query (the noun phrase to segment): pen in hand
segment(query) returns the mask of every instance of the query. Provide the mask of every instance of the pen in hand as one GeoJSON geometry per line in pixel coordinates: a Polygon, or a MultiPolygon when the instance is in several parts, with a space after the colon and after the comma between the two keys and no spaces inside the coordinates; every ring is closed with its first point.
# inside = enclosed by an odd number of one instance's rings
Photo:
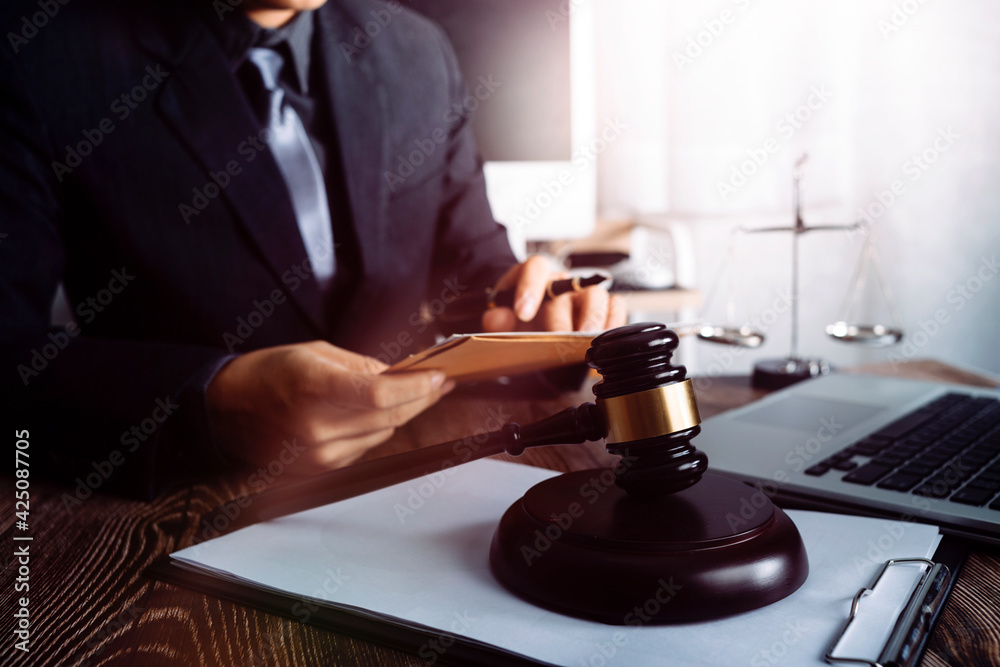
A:
{"type": "MultiPolygon", "coordinates": [[[[437,318],[440,322],[459,322],[480,316],[484,311],[497,307],[514,307],[515,288],[497,291],[492,288],[488,288],[482,292],[464,295],[459,297],[449,305],[437,318]]],[[[588,276],[576,276],[549,282],[542,301],[550,300],[567,293],[583,291],[587,287],[599,285],[609,280],[608,276],[600,274],[596,274],[588,276]]]]}

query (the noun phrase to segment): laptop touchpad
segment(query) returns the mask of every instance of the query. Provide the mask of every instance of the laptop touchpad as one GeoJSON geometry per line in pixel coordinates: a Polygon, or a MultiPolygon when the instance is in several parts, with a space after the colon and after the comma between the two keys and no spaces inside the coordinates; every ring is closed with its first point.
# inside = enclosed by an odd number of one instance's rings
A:
{"type": "Polygon", "coordinates": [[[765,405],[760,405],[740,415],[735,421],[744,421],[766,426],[782,428],[801,432],[807,434],[815,434],[821,427],[825,427],[827,432],[839,432],[857,425],[884,411],[886,406],[876,406],[830,399],[817,399],[799,396],[789,396],[765,405]]]}

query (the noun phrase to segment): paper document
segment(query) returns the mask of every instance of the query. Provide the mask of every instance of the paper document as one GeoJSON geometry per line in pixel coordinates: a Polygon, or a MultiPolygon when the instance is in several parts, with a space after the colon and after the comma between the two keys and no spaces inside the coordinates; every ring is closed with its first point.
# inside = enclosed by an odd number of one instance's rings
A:
{"type": "Polygon", "coordinates": [[[600,334],[592,332],[508,332],[504,333],[454,335],[435,346],[404,359],[387,370],[387,373],[418,370],[442,370],[449,378],[460,382],[485,380],[556,368],[585,362],[585,356],[593,338],[600,334]]]}
{"type": "Polygon", "coordinates": [[[931,557],[941,539],[936,527],[895,521],[799,511],[788,512],[803,536],[811,570],[803,587],[788,598],[758,610],[717,621],[667,626],[614,626],[576,619],[533,606],[508,592],[492,577],[488,562],[489,544],[502,513],[530,487],[556,472],[493,460],[483,460],[334,504],[246,528],[172,554],[172,559],[239,583],[321,601],[406,626],[423,626],[481,641],[545,663],[577,667],[584,665],[713,665],[790,666],[825,665],[823,653],[844,624],[854,593],[869,583],[880,565],[890,557],[931,557]]]}

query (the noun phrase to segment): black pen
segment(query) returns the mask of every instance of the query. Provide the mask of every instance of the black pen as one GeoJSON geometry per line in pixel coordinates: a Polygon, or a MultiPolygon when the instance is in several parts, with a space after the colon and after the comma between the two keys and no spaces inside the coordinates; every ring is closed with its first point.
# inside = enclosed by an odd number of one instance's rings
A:
{"type": "MultiPolygon", "coordinates": [[[[498,291],[492,288],[488,288],[482,292],[464,295],[459,297],[454,301],[437,317],[438,321],[447,322],[455,322],[467,320],[479,316],[486,310],[498,307],[513,307],[516,289],[512,288],[498,291]]],[[[543,301],[555,298],[563,294],[582,291],[587,287],[599,285],[609,280],[609,276],[598,274],[587,276],[576,276],[569,278],[552,281],[548,283],[543,301]]]]}

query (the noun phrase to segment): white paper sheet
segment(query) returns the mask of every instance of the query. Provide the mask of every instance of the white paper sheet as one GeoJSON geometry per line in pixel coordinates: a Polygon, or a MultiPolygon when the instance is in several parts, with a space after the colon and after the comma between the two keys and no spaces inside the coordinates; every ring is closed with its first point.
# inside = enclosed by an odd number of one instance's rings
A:
{"type": "MultiPolygon", "coordinates": [[[[571,618],[536,607],[512,595],[496,582],[489,569],[487,552],[500,515],[531,486],[555,472],[487,459],[359,497],[247,528],[172,554],[177,561],[213,571],[218,575],[299,596],[371,612],[373,616],[452,632],[549,663],[574,667],[612,665],[748,665],[752,667],[825,665],[822,655],[845,622],[853,595],[870,581],[881,564],[889,557],[931,557],[941,539],[936,526],[800,511],[788,512],[802,535],[810,562],[810,577],[796,594],[764,608],[718,621],[670,626],[620,627],[571,618]]],[[[302,604],[303,621],[309,608],[302,604]]]]}

